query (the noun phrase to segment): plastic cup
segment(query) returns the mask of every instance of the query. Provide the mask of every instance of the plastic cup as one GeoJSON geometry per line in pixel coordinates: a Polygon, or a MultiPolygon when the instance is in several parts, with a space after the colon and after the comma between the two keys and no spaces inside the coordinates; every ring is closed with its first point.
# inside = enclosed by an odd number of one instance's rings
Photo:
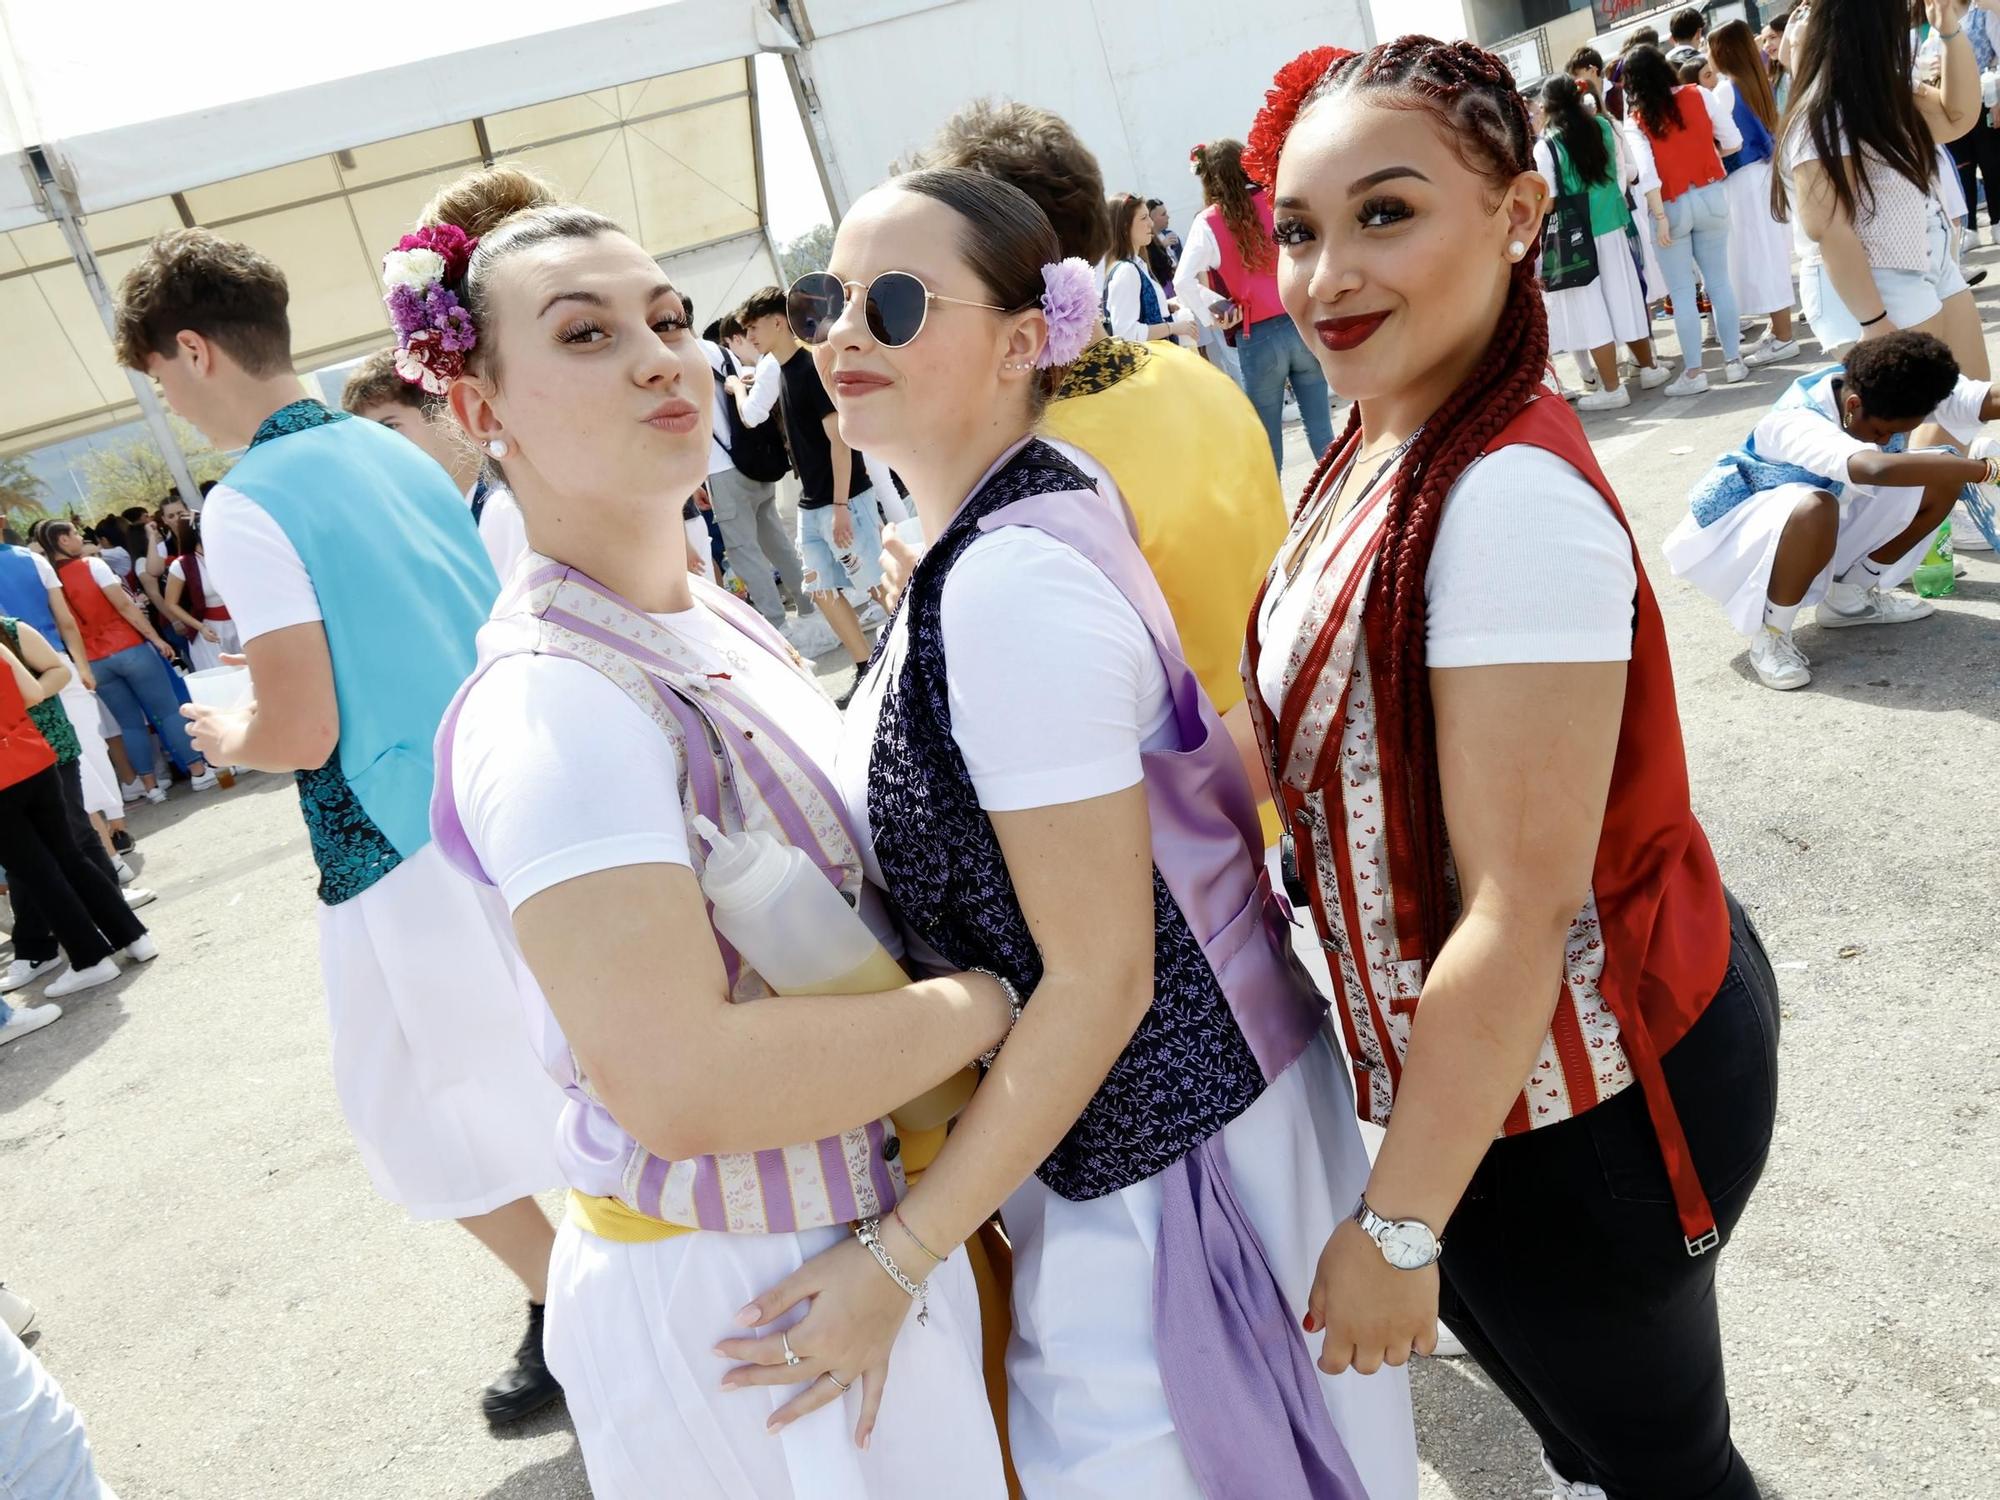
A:
{"type": "Polygon", "coordinates": [[[191,702],[204,707],[222,710],[240,708],[252,700],[251,673],[244,667],[221,667],[194,672],[186,676],[185,683],[191,702]]]}

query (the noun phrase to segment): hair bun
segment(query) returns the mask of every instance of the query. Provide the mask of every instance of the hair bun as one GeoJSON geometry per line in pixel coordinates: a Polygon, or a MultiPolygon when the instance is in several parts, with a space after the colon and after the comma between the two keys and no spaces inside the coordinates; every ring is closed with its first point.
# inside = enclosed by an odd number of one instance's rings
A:
{"type": "Polygon", "coordinates": [[[509,219],[524,212],[556,205],[564,201],[546,181],[527,169],[512,165],[496,165],[468,174],[440,190],[426,206],[418,220],[419,227],[454,225],[471,238],[484,238],[509,219]]]}

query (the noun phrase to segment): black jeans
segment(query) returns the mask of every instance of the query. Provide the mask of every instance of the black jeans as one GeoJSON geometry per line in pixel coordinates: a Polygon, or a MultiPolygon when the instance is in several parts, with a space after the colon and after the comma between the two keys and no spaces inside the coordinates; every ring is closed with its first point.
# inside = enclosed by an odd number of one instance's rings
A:
{"type": "MultiPolygon", "coordinates": [[[[87,969],[146,934],[146,928],[128,906],[108,865],[91,859],[81,847],[67,817],[58,769],[52,766],[25,781],[0,790],[0,863],[7,871],[18,917],[24,894],[47,923],[74,968],[87,969]]],[[[34,961],[54,956],[52,948],[36,954],[24,946],[16,930],[16,956],[34,961]]]]}
{"type": "MultiPolygon", "coordinates": [[[[1756,1500],[1758,1486],[1731,1440],[1715,1287],[1718,1252],[1689,1256],[1654,1129],[1637,1084],[1575,1119],[1494,1143],[1446,1229],[1440,1314],[1538,1434],[1552,1463],[1568,1480],[1598,1484],[1616,1500],[1756,1500]]],[[[1760,938],[1732,897],[1732,954],[1725,981],[1701,1018],[1662,1063],[1699,1174],[1726,1244],[1763,1169],[1772,1136],[1777,1086],[1778,1001],[1775,978],[1760,938]]]]}
{"type": "MultiPolygon", "coordinates": [[[[90,821],[84,799],[79,759],[57,766],[66,824],[79,849],[116,884],[117,870],[90,821]]],[[[16,956],[38,963],[56,956],[57,942],[48,917],[36,900],[32,888],[17,885],[14,890],[16,956]]]]}
{"type": "Polygon", "coordinates": [[[1988,113],[1982,110],[1978,121],[1969,133],[1949,143],[1948,149],[1959,171],[1961,186],[1967,205],[1966,231],[1975,231],[1978,223],[1979,209],[1975,178],[1983,179],[1987,195],[1987,215],[1989,226],[2000,222],[1994,217],[2000,210],[2000,131],[1990,121],[1988,113]]]}

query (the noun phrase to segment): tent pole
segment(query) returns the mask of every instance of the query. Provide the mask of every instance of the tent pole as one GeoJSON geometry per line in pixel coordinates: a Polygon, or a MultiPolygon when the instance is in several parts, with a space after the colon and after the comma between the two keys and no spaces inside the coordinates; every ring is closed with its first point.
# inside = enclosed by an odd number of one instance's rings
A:
{"type": "MultiPolygon", "coordinates": [[[[29,152],[44,203],[60,231],[109,336],[116,343],[115,302],[108,289],[97,257],[82,229],[73,199],[57,176],[43,149],[38,147],[29,152]]],[[[137,371],[124,370],[151,437],[167,467],[181,497],[191,510],[199,510],[201,496],[151,381],[137,371]]]]}
{"type": "Polygon", "coordinates": [[[779,17],[800,41],[799,50],[785,53],[783,61],[797,107],[806,128],[808,142],[830,211],[833,224],[836,228],[852,203],[827,130],[809,56],[812,33],[803,5],[794,0],[778,0],[779,17]]]}

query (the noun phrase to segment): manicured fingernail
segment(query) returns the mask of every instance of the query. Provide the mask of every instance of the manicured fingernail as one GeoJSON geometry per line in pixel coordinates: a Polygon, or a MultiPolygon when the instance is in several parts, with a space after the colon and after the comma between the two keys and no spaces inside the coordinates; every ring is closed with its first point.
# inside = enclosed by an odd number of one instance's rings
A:
{"type": "Polygon", "coordinates": [[[775,1417],[766,1422],[766,1430],[768,1435],[777,1435],[786,1424],[775,1417]]]}
{"type": "Polygon", "coordinates": [[[736,1316],[735,1323],[741,1327],[748,1328],[757,1326],[760,1320],[760,1309],[756,1304],[752,1304],[742,1309],[736,1316]]]}
{"type": "Polygon", "coordinates": [[[710,1351],[717,1357],[726,1360],[732,1358],[728,1351],[718,1345],[710,1351]]]}
{"type": "Polygon", "coordinates": [[[1316,1318],[1308,1312],[1302,1320],[1302,1326],[1304,1331],[1309,1334],[1319,1332],[1319,1327],[1316,1318]]]}
{"type": "Polygon", "coordinates": [[[739,1388],[740,1382],[733,1378],[726,1377],[722,1380],[720,1388],[725,1391],[732,1391],[739,1388]]]}

